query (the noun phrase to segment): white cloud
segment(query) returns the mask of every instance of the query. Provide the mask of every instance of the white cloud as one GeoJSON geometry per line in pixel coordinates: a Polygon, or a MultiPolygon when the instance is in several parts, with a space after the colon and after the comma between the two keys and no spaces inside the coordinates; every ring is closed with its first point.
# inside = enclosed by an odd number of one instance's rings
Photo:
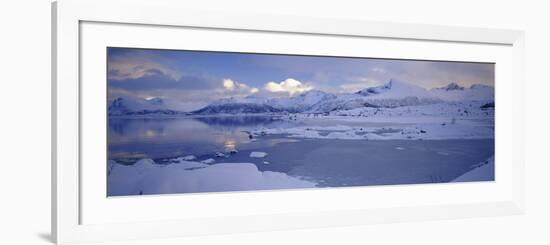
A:
{"type": "Polygon", "coordinates": [[[231,91],[235,89],[235,82],[230,79],[224,79],[223,81],[223,85],[227,90],[231,90],[231,91]]]}
{"type": "Polygon", "coordinates": [[[313,89],[313,86],[312,86],[308,84],[304,84],[301,82],[297,80],[290,78],[278,83],[272,81],[267,83],[264,88],[268,91],[276,93],[288,93],[292,95],[296,93],[302,93],[313,89]]]}
{"type": "Polygon", "coordinates": [[[259,91],[258,88],[248,86],[247,84],[241,83],[234,81],[231,79],[223,79],[223,86],[226,90],[231,91],[237,93],[245,93],[243,94],[251,93],[255,93],[259,91]]]}

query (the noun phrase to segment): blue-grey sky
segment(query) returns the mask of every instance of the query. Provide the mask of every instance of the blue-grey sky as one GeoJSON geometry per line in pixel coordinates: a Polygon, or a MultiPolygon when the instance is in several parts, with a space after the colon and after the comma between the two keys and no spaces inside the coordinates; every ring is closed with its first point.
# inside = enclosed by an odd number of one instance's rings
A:
{"type": "Polygon", "coordinates": [[[314,89],[337,93],[342,92],[353,92],[367,87],[380,85],[392,79],[396,79],[426,88],[442,87],[452,82],[468,87],[474,84],[482,84],[494,86],[494,64],[453,62],[380,59],[304,56],[192,51],[140,49],[128,48],[108,48],[108,89],[109,99],[121,96],[128,96],[144,98],[159,97],[181,102],[184,107],[192,108],[201,106],[219,98],[230,97],[239,97],[255,94],[261,94],[277,96],[290,96],[314,89]]]}

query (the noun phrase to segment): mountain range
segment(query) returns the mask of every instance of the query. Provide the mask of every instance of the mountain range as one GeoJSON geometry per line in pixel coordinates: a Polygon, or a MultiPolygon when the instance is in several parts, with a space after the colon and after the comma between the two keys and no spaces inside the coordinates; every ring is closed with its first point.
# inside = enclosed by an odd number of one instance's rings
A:
{"type": "Polygon", "coordinates": [[[109,115],[115,116],[152,115],[200,115],[233,114],[278,113],[321,113],[339,110],[347,110],[362,107],[394,108],[395,107],[421,105],[457,101],[476,101],[494,102],[494,88],[489,86],[476,84],[468,88],[463,87],[455,83],[451,83],[444,87],[428,90],[412,84],[392,79],[384,85],[366,88],[353,93],[345,93],[337,94],[329,93],[318,90],[313,90],[289,97],[270,98],[253,95],[242,98],[228,98],[218,100],[200,109],[190,112],[183,112],[167,108],[165,101],[160,98],[151,98],[147,100],[134,100],[127,98],[116,98],[110,104],[108,110],[109,115]]]}

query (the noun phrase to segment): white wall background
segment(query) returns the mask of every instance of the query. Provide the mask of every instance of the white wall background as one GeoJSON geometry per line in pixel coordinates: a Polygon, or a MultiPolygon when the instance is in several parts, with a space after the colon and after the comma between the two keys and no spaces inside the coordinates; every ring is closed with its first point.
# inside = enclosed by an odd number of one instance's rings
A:
{"type": "MultiPolygon", "coordinates": [[[[287,0],[251,1],[239,0],[226,1],[194,0],[189,2],[189,8],[249,11],[259,13],[268,13],[341,18],[366,19],[404,22],[503,28],[518,28],[527,30],[527,164],[527,214],[522,216],[368,226],[344,227],[322,229],[283,231],[150,241],[115,243],[120,244],[367,244],[508,244],[550,244],[549,230],[550,214],[550,161],[548,157],[549,97],[550,16],[545,1],[528,1],[469,0],[451,1],[425,0],[378,0],[374,1],[356,0],[307,1],[287,0]]],[[[3,2],[0,8],[0,75],[0,196],[0,244],[48,244],[50,225],[50,36],[50,0],[13,0],[3,2]]]]}

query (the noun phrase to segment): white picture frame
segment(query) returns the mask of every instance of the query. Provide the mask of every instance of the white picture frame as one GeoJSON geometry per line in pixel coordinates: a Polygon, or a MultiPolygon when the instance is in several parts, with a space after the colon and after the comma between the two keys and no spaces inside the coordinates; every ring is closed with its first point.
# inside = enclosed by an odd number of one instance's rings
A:
{"type": "MultiPolygon", "coordinates": [[[[52,238],[58,244],[82,242],[161,238],[205,234],[217,234],[239,232],[365,224],[521,214],[524,210],[524,82],[523,78],[524,36],[523,31],[380,22],[371,21],[343,20],[289,16],[275,16],[230,12],[215,12],[187,10],[184,2],[167,0],[156,1],[138,0],[129,1],[123,0],[63,0],[52,3],[52,128],[52,238]],[[82,23],[111,23],[138,26],[155,26],[212,30],[274,33],[350,38],[372,38],[392,40],[429,41],[453,44],[469,44],[507,47],[505,52],[510,52],[507,73],[514,84],[497,82],[497,100],[504,102],[510,99],[508,92],[498,93],[512,86],[515,91],[513,103],[508,103],[508,110],[500,114],[509,120],[506,128],[508,133],[501,137],[497,130],[497,148],[501,146],[498,142],[507,142],[506,149],[510,163],[504,184],[498,186],[500,194],[488,199],[453,201],[442,203],[433,202],[429,205],[412,202],[395,205],[362,208],[343,205],[337,210],[294,211],[266,209],[260,214],[229,216],[220,215],[148,221],[119,220],[125,222],[106,222],[96,221],[91,224],[83,223],[83,182],[81,125],[83,112],[81,105],[83,91],[80,83],[82,79],[82,23]]],[[[448,185],[437,186],[431,185],[430,190],[415,187],[405,190],[387,188],[382,191],[444,191],[456,188],[448,185]]],[[[172,196],[154,200],[159,203],[177,201],[181,197],[172,196]]],[[[290,197],[276,192],[265,192],[263,196],[276,195],[286,200],[290,197]]],[[[289,191],[296,196],[313,192],[307,190],[289,191]]],[[[334,191],[321,192],[315,191],[315,195],[334,195],[334,191]]],[[[361,194],[361,187],[346,191],[352,194],[361,194]]],[[[462,189],[475,189],[477,185],[469,185],[462,189]]],[[[211,194],[207,200],[216,200],[216,196],[211,194]]]]}

